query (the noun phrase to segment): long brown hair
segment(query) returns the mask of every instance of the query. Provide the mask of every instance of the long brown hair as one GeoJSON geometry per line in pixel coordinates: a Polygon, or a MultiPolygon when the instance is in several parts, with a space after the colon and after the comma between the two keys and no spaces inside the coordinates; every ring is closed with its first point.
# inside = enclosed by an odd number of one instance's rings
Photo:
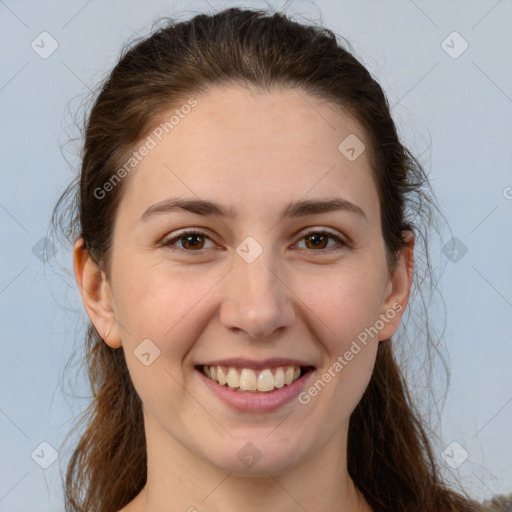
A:
{"type": "MultiPolygon", "coordinates": [[[[119,61],[103,84],[85,121],[85,135],[80,176],[64,192],[54,210],[53,225],[62,229],[70,241],[82,236],[92,259],[109,275],[113,221],[127,178],[116,184],[104,201],[97,193],[122,167],[135,144],[141,141],[164,113],[216,85],[235,84],[265,91],[283,87],[292,87],[328,101],[353,117],[361,124],[368,140],[373,174],[378,191],[388,267],[392,272],[405,243],[403,233],[410,228],[420,239],[424,233],[420,228],[431,223],[433,199],[425,190],[429,181],[419,162],[400,142],[387,99],[378,83],[349,50],[351,45],[326,28],[293,21],[282,13],[231,8],[212,15],[200,14],[188,21],[176,22],[168,19],[148,37],[137,40],[124,49],[119,61]]],[[[396,364],[392,340],[380,341],[374,372],[366,391],[351,417],[348,442],[348,472],[374,511],[425,512],[476,510],[475,505],[447,487],[442,481],[424,423],[414,407],[401,370],[396,364]]],[[[85,346],[87,367],[93,398],[75,428],[85,422],[85,428],[71,457],[67,470],[65,486],[66,511],[71,512],[116,512],[136,497],[146,483],[147,460],[141,402],[131,381],[122,349],[113,349],[104,342],[93,326],[89,324],[85,346]]]]}

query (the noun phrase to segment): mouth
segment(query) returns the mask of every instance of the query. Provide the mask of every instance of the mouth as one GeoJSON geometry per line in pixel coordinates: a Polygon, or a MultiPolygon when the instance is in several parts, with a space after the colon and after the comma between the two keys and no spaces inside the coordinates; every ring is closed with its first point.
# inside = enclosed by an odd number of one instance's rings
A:
{"type": "Polygon", "coordinates": [[[214,365],[196,365],[195,369],[201,373],[210,380],[225,388],[241,393],[260,394],[267,394],[274,393],[282,388],[290,386],[314,370],[314,366],[303,366],[291,365],[272,366],[258,369],[236,366],[214,365]]]}

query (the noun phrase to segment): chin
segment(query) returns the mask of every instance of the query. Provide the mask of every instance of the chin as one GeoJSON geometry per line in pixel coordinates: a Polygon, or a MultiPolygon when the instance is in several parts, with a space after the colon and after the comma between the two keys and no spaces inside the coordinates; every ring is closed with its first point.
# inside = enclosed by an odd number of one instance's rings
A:
{"type": "MultiPolygon", "coordinates": [[[[300,453],[294,444],[290,443],[290,438],[287,439],[288,443],[281,438],[271,439],[268,428],[263,435],[247,435],[230,438],[228,444],[223,445],[222,453],[212,453],[210,449],[204,455],[212,464],[224,472],[239,476],[264,477],[285,472],[296,466],[304,455],[304,439],[299,440],[302,447],[300,453]]],[[[221,443],[216,446],[221,446],[221,443]]]]}

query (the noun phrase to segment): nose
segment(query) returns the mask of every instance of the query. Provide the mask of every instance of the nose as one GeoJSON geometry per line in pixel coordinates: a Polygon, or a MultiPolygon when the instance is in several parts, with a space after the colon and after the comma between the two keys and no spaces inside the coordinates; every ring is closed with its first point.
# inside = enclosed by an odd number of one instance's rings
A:
{"type": "Polygon", "coordinates": [[[292,325],[295,319],[294,302],[294,296],[287,278],[264,252],[254,261],[249,263],[236,254],[233,267],[226,282],[224,292],[224,299],[221,307],[220,316],[221,323],[225,328],[238,333],[242,333],[251,339],[268,340],[276,332],[292,325]]]}

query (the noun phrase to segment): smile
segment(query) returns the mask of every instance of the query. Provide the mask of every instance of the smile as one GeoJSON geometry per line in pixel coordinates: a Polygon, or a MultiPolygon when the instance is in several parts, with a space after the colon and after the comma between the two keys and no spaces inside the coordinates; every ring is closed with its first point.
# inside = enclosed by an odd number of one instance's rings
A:
{"type": "Polygon", "coordinates": [[[243,392],[263,392],[267,393],[291,384],[296,381],[307,372],[309,367],[302,367],[289,365],[270,368],[265,368],[258,371],[251,368],[240,368],[229,366],[211,366],[203,365],[201,368],[205,376],[218,383],[231,389],[243,392]]]}
{"type": "Polygon", "coordinates": [[[199,365],[195,367],[197,374],[206,387],[209,393],[231,408],[241,412],[258,413],[264,413],[274,411],[294,401],[305,387],[307,381],[315,372],[315,366],[304,366],[290,365],[263,367],[257,369],[238,366],[213,365],[199,365]]]}

